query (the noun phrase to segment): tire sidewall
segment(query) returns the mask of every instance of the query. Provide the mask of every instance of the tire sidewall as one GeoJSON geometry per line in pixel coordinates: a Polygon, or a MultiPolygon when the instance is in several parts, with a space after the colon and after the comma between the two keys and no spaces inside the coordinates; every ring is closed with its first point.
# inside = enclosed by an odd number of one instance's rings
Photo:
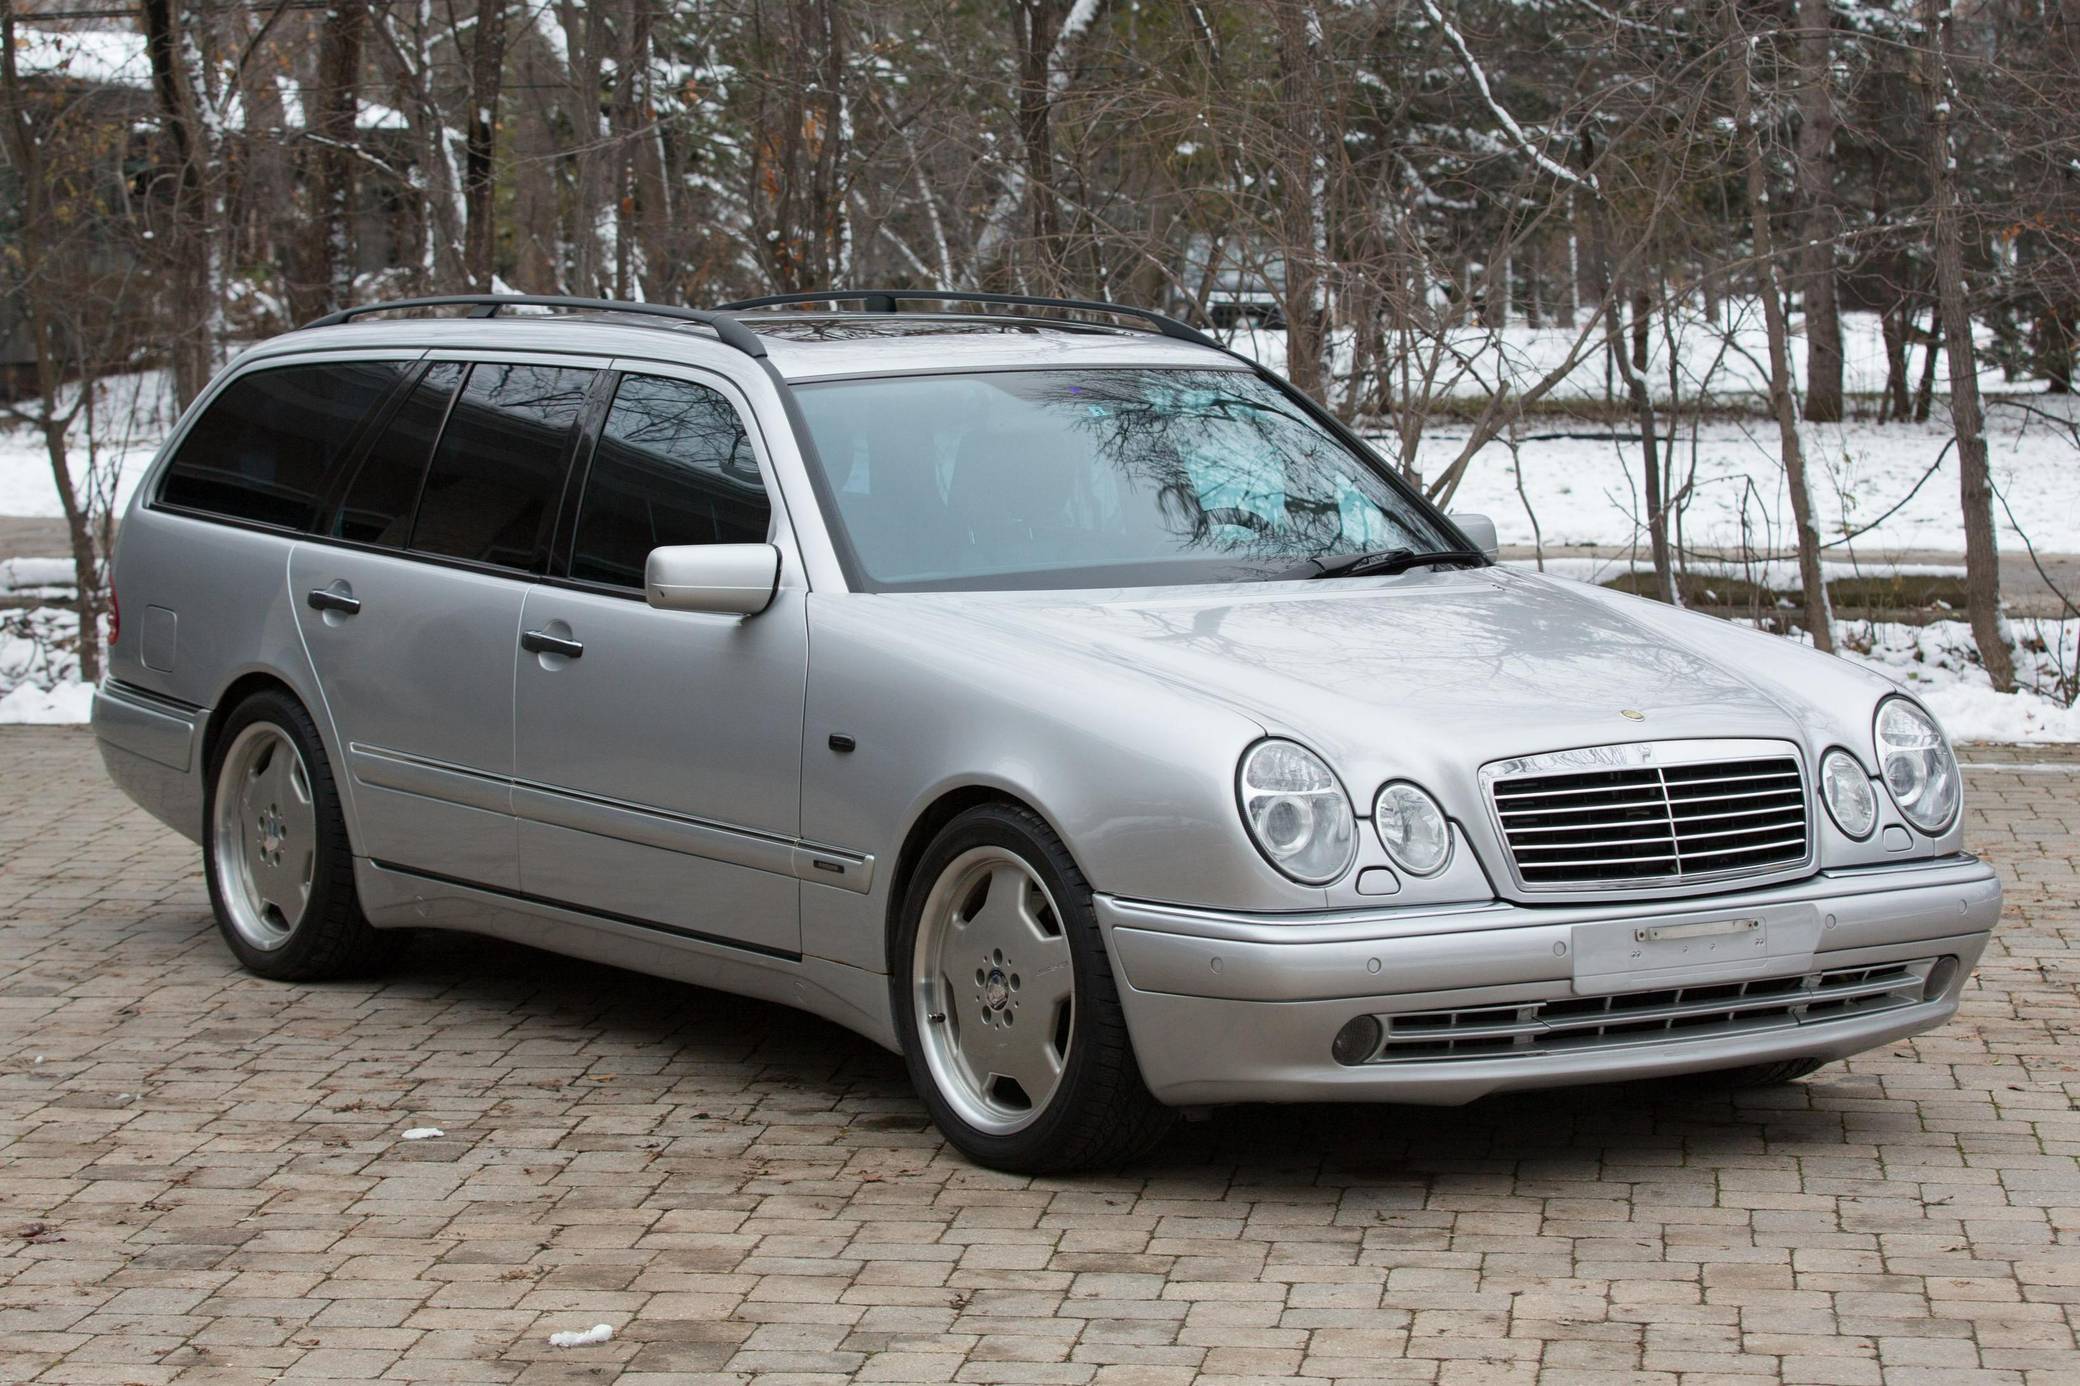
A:
{"type": "Polygon", "coordinates": [[[1115,985],[1088,887],[1060,842],[1038,835],[1019,812],[1006,806],[986,805],[965,811],[940,831],[926,850],[908,884],[897,929],[891,939],[889,962],[891,1000],[896,1029],[912,1082],[936,1124],[957,1147],[984,1164],[1009,1167],[1031,1164],[1035,1157],[1055,1146],[1083,1098],[1095,1046],[1086,1041],[1093,997],[1115,985]],[[913,976],[916,943],[925,903],[946,867],[963,852],[986,845],[1015,852],[1039,877],[1054,902],[1069,946],[1076,987],[1067,1064],[1047,1107],[1031,1124],[1008,1134],[987,1133],[968,1124],[943,1098],[921,1047],[913,976]]]}
{"type": "Polygon", "coordinates": [[[208,757],[204,789],[203,846],[204,872],[213,913],[220,934],[245,969],[266,976],[294,976],[306,967],[314,950],[320,947],[321,924],[338,905],[333,899],[337,864],[335,857],[345,840],[344,821],[333,776],[314,724],[299,703],[280,693],[262,691],[239,703],[214,735],[208,757]],[[230,749],[244,729],[264,721],[287,736],[302,758],[312,795],[316,828],[310,900],[287,941],[272,950],[255,948],[230,924],[224,893],[228,886],[219,879],[217,840],[217,803],[223,765],[230,749]]]}

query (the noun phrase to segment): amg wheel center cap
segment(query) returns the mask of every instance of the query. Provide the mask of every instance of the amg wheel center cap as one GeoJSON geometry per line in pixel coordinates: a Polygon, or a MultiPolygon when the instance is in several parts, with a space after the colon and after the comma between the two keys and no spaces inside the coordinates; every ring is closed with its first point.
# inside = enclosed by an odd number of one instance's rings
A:
{"type": "Polygon", "coordinates": [[[982,994],[982,998],[986,1007],[994,1011],[1002,1011],[1009,1002],[1010,989],[1004,972],[1000,969],[992,969],[988,975],[982,994]]]}
{"type": "Polygon", "coordinates": [[[284,823],[278,812],[271,807],[260,815],[258,826],[260,835],[259,847],[262,855],[271,862],[280,852],[285,838],[284,823]]]}

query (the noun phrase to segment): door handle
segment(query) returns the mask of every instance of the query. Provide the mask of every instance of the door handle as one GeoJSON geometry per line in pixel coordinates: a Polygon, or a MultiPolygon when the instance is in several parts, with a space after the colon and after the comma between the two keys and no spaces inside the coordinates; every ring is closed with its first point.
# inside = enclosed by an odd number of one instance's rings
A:
{"type": "Polygon", "coordinates": [[[356,614],[361,608],[362,602],[351,594],[327,588],[310,590],[307,597],[308,605],[317,611],[334,611],[347,615],[356,614]]]}
{"type": "Polygon", "coordinates": [[[580,641],[552,636],[541,630],[528,630],[521,635],[520,644],[523,650],[534,653],[559,655],[571,659],[581,658],[585,647],[580,641]]]}

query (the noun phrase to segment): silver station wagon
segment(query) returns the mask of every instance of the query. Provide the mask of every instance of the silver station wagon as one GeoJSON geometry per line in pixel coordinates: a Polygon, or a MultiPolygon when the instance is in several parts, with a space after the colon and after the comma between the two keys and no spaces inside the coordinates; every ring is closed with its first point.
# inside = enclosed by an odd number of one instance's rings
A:
{"type": "Polygon", "coordinates": [[[1777,1083],[1949,1018],[2001,907],[1995,875],[1961,848],[1960,768],[1934,719],[1888,680],[1778,638],[1652,602],[1495,565],[1490,522],[1439,514],[1342,425],[1280,380],[1178,322],[1114,305],[908,291],[762,300],[711,311],[520,296],[408,301],[339,313],[245,352],[186,413],[123,519],[113,581],[122,614],[93,718],[109,772],[131,796],[201,846],[217,923],[243,966],[273,979],[322,979],[381,965],[402,929],[463,929],[810,1010],[899,1053],[946,1138],[980,1163],[1029,1172],[1116,1164],[1150,1147],[1179,1108],[1257,1100],[1459,1104],[1494,1091],[1690,1073],[1777,1083]]]}

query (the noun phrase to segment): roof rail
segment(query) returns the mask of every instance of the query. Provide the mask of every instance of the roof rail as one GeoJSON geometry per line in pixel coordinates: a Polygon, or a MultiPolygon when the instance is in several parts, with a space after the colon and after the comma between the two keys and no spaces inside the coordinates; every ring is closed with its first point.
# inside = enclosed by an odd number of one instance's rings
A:
{"type": "Polygon", "coordinates": [[[947,303],[970,303],[1103,313],[1145,322],[1164,337],[1225,351],[1221,344],[1191,326],[1155,311],[1098,301],[980,292],[921,290],[870,289],[813,291],[772,295],[724,304],[719,311],[732,312],[814,303],[861,300],[871,313],[895,313],[901,300],[947,303]]]}
{"type": "Polygon", "coordinates": [[[551,295],[486,294],[458,294],[379,301],[334,311],[305,324],[306,329],[338,325],[365,314],[469,305],[471,318],[491,318],[508,307],[537,307],[584,311],[630,313],[697,323],[711,328],[723,343],[755,359],[767,356],[765,344],[757,335],[725,313],[658,304],[551,295]]]}

